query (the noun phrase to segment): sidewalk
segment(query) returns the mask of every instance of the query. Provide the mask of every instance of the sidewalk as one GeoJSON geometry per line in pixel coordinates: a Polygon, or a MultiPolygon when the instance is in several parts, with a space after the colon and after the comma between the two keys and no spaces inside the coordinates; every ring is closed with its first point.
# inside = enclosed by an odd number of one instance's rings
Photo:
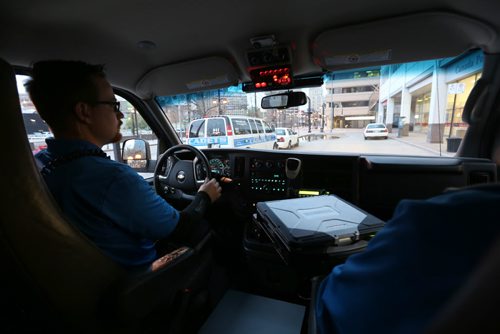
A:
{"type": "MultiPolygon", "coordinates": [[[[447,142],[445,137],[442,143],[431,143],[427,142],[427,133],[410,132],[409,136],[405,136],[398,138],[397,128],[396,130],[388,135],[390,139],[399,141],[404,143],[427,151],[433,155],[435,155],[447,157],[451,157],[455,156],[456,152],[447,152],[447,142]]],[[[363,129],[353,129],[349,128],[345,129],[340,129],[336,128],[331,132],[328,130],[325,131],[326,134],[335,135],[341,135],[348,132],[356,132],[363,131],[363,129]]],[[[305,135],[309,132],[307,127],[303,127],[301,128],[296,128],[297,132],[301,135],[305,135]]],[[[312,128],[311,131],[312,134],[321,134],[319,129],[312,128]]]]}
{"type": "Polygon", "coordinates": [[[451,157],[455,156],[456,152],[447,152],[447,145],[446,138],[444,138],[442,143],[431,143],[427,142],[427,134],[423,133],[410,132],[408,136],[403,136],[398,138],[397,132],[389,133],[389,138],[423,149],[435,154],[443,156],[451,157]]]}

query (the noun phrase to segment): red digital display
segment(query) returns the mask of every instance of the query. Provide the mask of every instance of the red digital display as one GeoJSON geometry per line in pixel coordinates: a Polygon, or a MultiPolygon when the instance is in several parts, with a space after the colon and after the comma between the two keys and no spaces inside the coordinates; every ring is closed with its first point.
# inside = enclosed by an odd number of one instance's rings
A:
{"type": "Polygon", "coordinates": [[[252,80],[255,86],[255,88],[259,89],[281,88],[279,87],[285,88],[292,84],[292,75],[290,66],[280,66],[278,67],[272,67],[256,69],[252,70],[250,73],[252,80]]]}

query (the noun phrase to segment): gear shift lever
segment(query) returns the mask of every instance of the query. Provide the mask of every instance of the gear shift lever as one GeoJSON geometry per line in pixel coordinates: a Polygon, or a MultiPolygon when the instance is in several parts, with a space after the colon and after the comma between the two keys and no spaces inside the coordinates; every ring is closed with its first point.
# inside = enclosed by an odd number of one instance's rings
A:
{"type": "Polygon", "coordinates": [[[287,158],[286,163],[285,169],[287,178],[291,180],[295,179],[298,175],[300,171],[301,167],[301,160],[296,158],[287,158]]]}

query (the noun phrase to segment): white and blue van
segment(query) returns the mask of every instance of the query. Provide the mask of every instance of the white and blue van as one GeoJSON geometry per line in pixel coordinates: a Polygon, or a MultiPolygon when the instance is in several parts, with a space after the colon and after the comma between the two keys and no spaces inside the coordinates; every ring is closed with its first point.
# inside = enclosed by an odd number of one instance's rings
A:
{"type": "Polygon", "coordinates": [[[275,145],[276,139],[274,128],[262,119],[244,116],[228,115],[193,120],[190,124],[187,133],[187,144],[200,148],[250,148],[273,149],[275,145]]]}

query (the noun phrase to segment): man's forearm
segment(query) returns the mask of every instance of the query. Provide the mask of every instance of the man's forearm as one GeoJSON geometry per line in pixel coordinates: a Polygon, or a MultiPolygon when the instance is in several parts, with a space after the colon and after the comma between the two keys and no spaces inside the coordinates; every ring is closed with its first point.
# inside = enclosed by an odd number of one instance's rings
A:
{"type": "Polygon", "coordinates": [[[196,227],[193,225],[201,221],[203,217],[211,203],[210,197],[205,192],[201,191],[196,194],[196,195],[193,201],[184,209],[180,211],[180,215],[179,220],[175,229],[171,236],[176,239],[183,239],[188,236],[189,236],[192,229],[196,227]]]}

